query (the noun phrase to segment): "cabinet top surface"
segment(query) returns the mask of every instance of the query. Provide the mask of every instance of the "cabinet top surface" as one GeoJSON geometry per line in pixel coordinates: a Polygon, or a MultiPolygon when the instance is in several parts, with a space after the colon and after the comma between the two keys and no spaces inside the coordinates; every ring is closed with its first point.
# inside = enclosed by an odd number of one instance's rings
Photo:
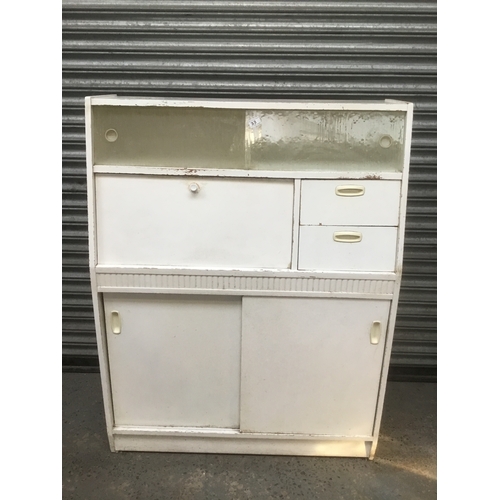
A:
{"type": "Polygon", "coordinates": [[[370,110],[393,111],[406,111],[414,104],[407,102],[388,99],[382,100],[349,101],[333,100],[251,100],[229,99],[169,99],[146,97],[127,97],[112,95],[104,96],[90,96],[86,98],[92,106],[118,106],[171,107],[196,107],[242,109],[283,109],[306,110],[370,110]]]}

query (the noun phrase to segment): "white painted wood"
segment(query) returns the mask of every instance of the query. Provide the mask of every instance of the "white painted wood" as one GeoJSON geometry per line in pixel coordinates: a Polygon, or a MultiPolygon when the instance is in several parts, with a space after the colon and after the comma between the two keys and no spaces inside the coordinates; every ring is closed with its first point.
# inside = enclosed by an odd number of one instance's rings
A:
{"type": "Polygon", "coordinates": [[[363,293],[354,291],[330,292],[318,292],[281,291],[229,290],[187,289],[164,288],[138,287],[104,286],[98,286],[98,291],[102,293],[132,293],[149,294],[178,295],[223,296],[236,296],[241,297],[242,295],[250,297],[256,296],[259,297],[319,297],[344,298],[371,299],[392,298],[392,293],[363,293]]]}
{"type": "Polygon", "coordinates": [[[370,181],[356,180],[343,181],[333,180],[328,181],[320,180],[303,180],[302,186],[300,225],[332,225],[397,226],[399,217],[400,189],[400,181],[386,181],[374,180],[370,181]],[[357,196],[340,196],[335,192],[345,186],[364,188],[364,194],[357,196]]]}
{"type": "Polygon", "coordinates": [[[400,180],[403,174],[400,172],[380,171],[375,169],[371,170],[354,171],[334,170],[330,171],[320,170],[316,171],[312,170],[305,171],[297,170],[283,171],[259,170],[253,170],[197,168],[179,168],[160,166],[132,165],[101,165],[97,164],[93,167],[94,173],[151,175],[160,176],[216,177],[233,178],[266,178],[285,179],[289,178],[294,179],[357,179],[364,180],[369,179],[392,180],[400,180]]]}
{"type": "Polygon", "coordinates": [[[410,157],[412,131],[413,111],[413,104],[408,102],[408,110],[406,118],[406,128],[404,161],[400,210],[400,219],[398,231],[397,256],[396,269],[396,280],[389,321],[388,336],[384,358],[384,362],[381,377],[381,383],[379,391],[379,398],[374,429],[374,440],[369,457],[372,461],[377,448],[381,422],[383,406],[385,396],[390,360],[390,356],[393,342],[399,296],[401,287],[404,244],[404,238],[406,223],[406,215],[408,192],[410,157]]]}
{"type": "MultiPolygon", "coordinates": [[[[235,269],[229,270],[217,269],[215,274],[218,276],[251,277],[302,278],[320,278],[378,280],[396,280],[395,272],[367,272],[323,271],[318,270],[312,271],[277,269],[249,269],[241,270],[235,269]]],[[[149,267],[145,266],[123,265],[118,266],[96,265],[96,274],[141,274],[145,275],[154,274],[193,276],[214,275],[214,270],[210,269],[194,269],[166,266],[159,266],[149,267]]]]}
{"type": "Polygon", "coordinates": [[[128,435],[117,434],[114,438],[117,451],[162,452],[177,452],[232,454],[259,454],[340,457],[352,457],[365,458],[369,456],[371,446],[371,442],[353,440],[349,441],[339,440],[320,440],[305,438],[299,440],[269,439],[262,439],[257,435],[251,435],[249,439],[244,439],[239,436],[217,436],[213,437],[201,436],[176,436],[162,435],[158,436],[128,435]]]}
{"type": "Polygon", "coordinates": [[[299,241],[299,269],[305,270],[307,269],[367,271],[395,271],[396,260],[397,227],[332,226],[301,226],[299,241]],[[334,240],[334,235],[345,231],[361,233],[361,242],[353,243],[338,242],[334,240]]]}
{"type": "Polygon", "coordinates": [[[396,101],[333,102],[188,100],[102,96],[86,98],[87,175],[89,206],[90,271],[107,430],[112,450],[350,456],[373,458],[378,441],[401,279],[413,104],[396,101]],[[172,168],[137,165],[97,165],[93,154],[91,109],[93,105],[187,107],[256,110],[260,109],[406,111],[403,172],[311,170],[246,170],[215,168],[172,168]],[[365,185],[364,207],[353,198],[332,207],[328,193],[342,183],[365,185]],[[108,309],[120,311],[121,334],[106,333],[103,297],[108,309]],[[361,243],[334,243],[334,231],[362,231],[361,243]],[[378,345],[369,343],[372,321],[381,321],[383,334],[378,345]],[[206,195],[208,185],[216,195],[198,211],[190,201],[206,195]],[[166,181],[170,187],[182,183],[191,197],[178,198],[175,189],[162,190],[166,181]],[[243,431],[247,422],[266,427],[266,431],[240,433],[240,411],[243,431]],[[332,257],[330,243],[345,246],[332,257]],[[200,191],[189,193],[189,183],[198,183],[200,191]],[[366,245],[364,255],[356,254],[355,245],[366,245]],[[293,409],[280,421],[281,409],[293,409]],[[240,401],[246,393],[255,404],[240,401]],[[280,411],[268,411],[274,403],[280,411]],[[176,262],[175,254],[187,260],[176,262]],[[378,349],[371,357],[369,347],[378,349]],[[124,335],[132,327],[133,335],[124,335]]]}
{"type": "Polygon", "coordinates": [[[206,294],[280,296],[354,296],[362,298],[392,295],[394,280],[370,279],[344,279],[310,278],[261,277],[241,276],[199,275],[183,275],[141,274],[111,273],[97,275],[97,282],[98,290],[102,292],[110,292],[117,291],[124,292],[165,293],[206,294]]]}
{"type": "Polygon", "coordinates": [[[108,106],[133,106],[188,107],[222,108],[229,109],[281,109],[304,110],[349,110],[358,111],[362,110],[373,111],[407,111],[409,103],[400,101],[391,102],[379,100],[365,101],[305,101],[289,100],[271,101],[267,100],[261,101],[254,100],[194,99],[185,100],[181,99],[168,99],[140,97],[116,97],[96,96],[92,98],[92,105],[97,106],[101,105],[108,106]]]}
{"type": "Polygon", "coordinates": [[[244,297],[242,317],[242,362],[241,411],[240,423],[242,432],[263,432],[359,436],[372,435],[382,363],[390,301],[341,299],[273,298],[244,297]],[[378,345],[370,344],[370,331],[373,321],[381,321],[383,335],[378,345]]]}
{"type": "Polygon", "coordinates": [[[146,425],[238,428],[239,424],[240,335],[241,325],[241,299],[225,297],[196,297],[123,295],[108,295],[104,294],[107,336],[115,425],[146,425]],[[121,333],[117,335],[111,332],[110,317],[111,311],[118,311],[121,319],[121,333]]]}
{"type": "MultiPolygon", "coordinates": [[[[203,436],[214,437],[236,437],[242,440],[247,440],[257,436],[259,439],[276,440],[300,440],[305,438],[299,434],[275,433],[243,433],[237,429],[227,428],[180,427],[119,425],[113,427],[113,435],[120,435],[149,436],[176,436],[183,437],[194,436],[199,437],[203,436]]],[[[307,438],[313,440],[318,440],[323,441],[326,437],[328,440],[343,441],[373,441],[372,435],[360,436],[352,436],[332,435],[326,436],[322,434],[316,435],[308,433],[307,438]]]]}
{"type": "Polygon", "coordinates": [[[172,265],[199,268],[290,268],[291,260],[293,202],[293,181],[269,181],[225,179],[196,179],[200,189],[197,193],[191,192],[189,185],[194,181],[187,179],[100,175],[96,177],[98,262],[102,264],[172,265]]]}
{"type": "Polygon", "coordinates": [[[299,179],[295,179],[294,184],[294,197],[293,218],[292,241],[292,261],[291,270],[297,270],[298,266],[298,252],[299,230],[300,214],[301,192],[301,182],[299,179]]]}
{"type": "Polygon", "coordinates": [[[89,249],[89,265],[93,310],[95,321],[97,348],[100,367],[100,375],[103,394],[104,409],[108,439],[111,451],[115,451],[112,430],[113,420],[112,397],[110,387],[108,364],[108,356],[103,327],[103,311],[102,300],[98,293],[98,289],[96,273],[96,256],[97,252],[96,237],[95,212],[95,201],[94,178],[92,168],[92,156],[93,152],[92,133],[91,106],[91,98],[85,97],[85,125],[86,147],[86,174],[88,190],[87,191],[87,202],[89,215],[88,219],[89,249]]]}

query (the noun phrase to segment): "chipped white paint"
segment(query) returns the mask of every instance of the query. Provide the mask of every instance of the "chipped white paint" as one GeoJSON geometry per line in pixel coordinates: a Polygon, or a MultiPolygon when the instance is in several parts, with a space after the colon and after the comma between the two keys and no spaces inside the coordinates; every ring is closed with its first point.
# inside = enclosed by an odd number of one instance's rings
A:
{"type": "Polygon", "coordinates": [[[307,293],[319,295],[343,294],[348,293],[362,296],[367,295],[377,296],[381,295],[392,296],[394,280],[356,279],[300,278],[270,276],[266,277],[205,275],[191,275],[149,274],[145,272],[144,274],[111,273],[105,274],[101,273],[97,274],[97,285],[100,291],[110,292],[116,289],[129,289],[133,291],[140,288],[146,291],[154,289],[160,293],[183,293],[187,292],[196,293],[203,291],[242,295],[249,292],[264,293],[269,296],[284,291],[283,295],[300,295],[307,293]]]}
{"type": "Polygon", "coordinates": [[[100,106],[165,107],[179,107],[186,108],[197,107],[213,109],[278,109],[301,110],[322,110],[375,111],[407,111],[408,103],[396,100],[352,102],[354,101],[300,101],[292,100],[270,101],[227,100],[215,99],[206,100],[202,99],[191,99],[187,100],[177,99],[172,99],[129,97],[119,97],[110,95],[92,97],[92,105],[100,106]]]}
{"type": "MultiPolygon", "coordinates": [[[[112,450],[373,457],[377,445],[401,279],[413,104],[397,101],[334,102],[183,100],[103,96],[86,98],[87,169],[89,214],[90,270],[107,429],[112,450]],[[255,110],[298,110],[303,118],[306,111],[369,111],[406,114],[404,133],[396,138],[402,154],[386,170],[379,157],[372,169],[366,155],[358,166],[335,161],[328,167],[296,163],[290,169],[281,158],[249,168],[259,151],[254,147],[267,123],[255,110]],[[245,167],[228,164],[228,156],[212,168],[179,168],[183,158],[163,161],[159,155],[144,156],[150,164],[141,165],[137,145],[133,145],[136,161],[114,166],[103,148],[126,148],[119,125],[92,123],[92,106],[118,106],[122,113],[134,113],[137,107],[174,108],[181,108],[216,109],[249,110],[240,147],[253,148],[242,156],[245,167]],[[101,130],[99,152],[109,165],[95,164],[93,130],[101,130]],[[380,338],[372,344],[374,323],[380,338]]],[[[269,137],[301,132],[289,120],[281,129],[277,120],[269,137]]],[[[385,155],[393,144],[383,129],[375,141],[385,155]]]]}
{"type": "Polygon", "coordinates": [[[94,173],[111,174],[130,174],[154,176],[197,177],[251,178],[300,179],[347,179],[351,180],[355,179],[360,180],[372,179],[383,180],[401,180],[402,176],[401,172],[380,171],[375,168],[369,172],[365,171],[344,171],[340,170],[332,171],[316,171],[310,170],[306,171],[282,170],[278,171],[262,170],[254,170],[254,171],[234,169],[229,170],[210,168],[181,168],[157,166],[136,165],[132,166],[128,165],[104,165],[94,164],[93,169],[94,173]]]}

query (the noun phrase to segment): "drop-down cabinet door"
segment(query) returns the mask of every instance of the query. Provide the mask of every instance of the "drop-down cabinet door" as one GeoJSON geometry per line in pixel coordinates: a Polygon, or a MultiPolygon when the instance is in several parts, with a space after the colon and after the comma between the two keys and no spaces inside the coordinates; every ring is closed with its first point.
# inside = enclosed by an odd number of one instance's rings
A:
{"type": "Polygon", "coordinates": [[[233,428],[239,428],[240,358],[241,297],[211,297],[135,294],[104,294],[106,332],[115,425],[233,428]]]}
{"type": "Polygon", "coordinates": [[[335,435],[340,436],[372,436],[390,305],[390,300],[343,299],[335,298],[272,298],[244,297],[242,313],[242,361],[241,432],[248,432],[335,435]]]}
{"type": "Polygon", "coordinates": [[[136,175],[96,175],[97,249],[98,263],[102,265],[119,266],[167,266],[208,269],[212,268],[231,269],[265,268],[274,269],[289,269],[291,264],[292,229],[294,184],[292,180],[194,178],[162,176],[153,177],[136,175]]]}

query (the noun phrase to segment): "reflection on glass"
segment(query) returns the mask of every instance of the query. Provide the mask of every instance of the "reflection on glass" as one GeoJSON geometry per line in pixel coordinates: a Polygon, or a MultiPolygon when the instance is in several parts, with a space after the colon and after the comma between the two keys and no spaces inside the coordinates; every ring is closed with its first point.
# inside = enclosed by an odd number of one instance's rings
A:
{"type": "Polygon", "coordinates": [[[247,111],[245,137],[247,168],[266,170],[364,170],[401,171],[403,167],[403,150],[405,119],[405,112],[341,111],[299,111],[277,110],[247,111]]]}
{"type": "Polygon", "coordinates": [[[93,106],[93,138],[95,163],[103,165],[136,165],[187,168],[214,168],[241,169],[245,168],[244,132],[245,120],[245,110],[239,110],[192,108],[124,106],[93,106]]]}
{"type": "Polygon", "coordinates": [[[124,106],[93,106],[93,143],[95,164],[104,165],[159,166],[192,169],[210,168],[225,169],[291,170],[332,170],[402,171],[405,116],[404,112],[313,110],[259,110],[124,106]]]}

